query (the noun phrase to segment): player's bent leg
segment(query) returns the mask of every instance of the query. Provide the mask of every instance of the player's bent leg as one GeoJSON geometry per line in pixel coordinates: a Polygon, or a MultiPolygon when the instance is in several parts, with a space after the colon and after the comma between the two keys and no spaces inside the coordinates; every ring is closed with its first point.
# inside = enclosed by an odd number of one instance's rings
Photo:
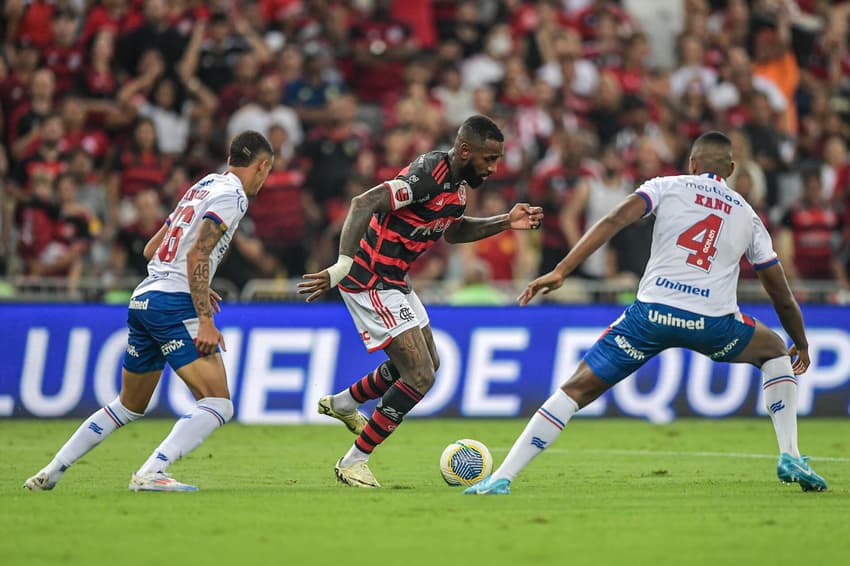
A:
{"type": "MultiPolygon", "coordinates": [[[[421,330],[418,326],[406,330],[394,338],[386,348],[386,352],[401,375],[386,392],[352,447],[336,466],[336,476],[339,481],[348,485],[363,487],[363,483],[357,480],[354,475],[364,475],[368,468],[365,464],[374,449],[388,438],[398,427],[407,413],[411,411],[433,384],[434,380],[434,368],[421,330]]],[[[378,487],[376,480],[370,487],[378,487]]]]}
{"type": "Polygon", "coordinates": [[[148,459],[132,478],[129,488],[135,491],[196,491],[197,488],[176,481],[166,473],[167,468],[173,463],[194,450],[215,430],[230,420],[234,411],[227,386],[225,370],[220,353],[199,358],[175,370],[188,386],[198,400],[195,407],[179,419],[166,439],[156,448],[148,459]]]}
{"type": "Polygon", "coordinates": [[[489,477],[466,489],[463,494],[478,495],[510,494],[510,484],[527,465],[545,449],[555,442],[571,418],[578,410],[591,402],[612,386],[596,375],[586,362],[582,361],[573,376],[538,409],[512,447],[501,466],[489,477]]]}
{"type": "Polygon", "coordinates": [[[740,354],[730,361],[754,364],[762,370],[762,383],[765,406],[771,417],[778,442],[780,455],[777,465],[777,476],[783,483],[799,483],[803,491],[823,491],[827,489],[826,481],[812,469],[808,462],[808,457],[800,455],[797,440],[797,377],[794,373],[790,357],[787,353],[784,341],[774,332],[757,320],[751,341],[740,354]]]}
{"type": "Polygon", "coordinates": [[[142,417],[160,377],[160,370],[143,373],[137,373],[122,369],[122,387],[119,397],[88,417],[62,447],[50,463],[24,483],[25,488],[35,491],[44,491],[53,489],[64,473],[76,462],[113,432],[129,423],[142,417]]]}
{"type": "Polygon", "coordinates": [[[380,398],[400,376],[399,372],[390,360],[386,360],[375,369],[347,388],[336,394],[322,397],[318,403],[318,413],[340,420],[354,434],[359,435],[369,420],[356,408],[367,400],[380,398]]]}

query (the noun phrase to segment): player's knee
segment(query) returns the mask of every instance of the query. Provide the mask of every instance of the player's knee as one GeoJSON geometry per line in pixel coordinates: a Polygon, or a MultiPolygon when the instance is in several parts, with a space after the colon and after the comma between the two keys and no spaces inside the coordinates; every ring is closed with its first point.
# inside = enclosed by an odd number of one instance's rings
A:
{"type": "Polygon", "coordinates": [[[144,411],[146,407],[147,403],[143,404],[140,402],[135,403],[129,402],[124,402],[118,397],[107,405],[106,409],[111,410],[114,415],[118,417],[119,421],[126,424],[144,416],[144,411]]]}
{"type": "Polygon", "coordinates": [[[410,377],[411,384],[419,393],[424,395],[433,386],[435,379],[435,375],[433,367],[427,368],[418,368],[410,377]]]}
{"type": "Polygon", "coordinates": [[[230,399],[221,397],[206,397],[198,400],[198,406],[211,410],[222,420],[221,424],[224,424],[232,419],[234,412],[234,407],[232,402],[230,399]]]}

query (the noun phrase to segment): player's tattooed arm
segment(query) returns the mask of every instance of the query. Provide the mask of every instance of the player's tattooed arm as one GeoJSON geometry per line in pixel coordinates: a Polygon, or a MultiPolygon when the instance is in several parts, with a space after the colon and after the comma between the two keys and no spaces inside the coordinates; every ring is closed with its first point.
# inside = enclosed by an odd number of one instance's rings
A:
{"type": "Polygon", "coordinates": [[[507,229],[522,230],[536,229],[540,227],[543,216],[542,208],[529,205],[525,203],[519,203],[514,206],[509,213],[487,218],[462,217],[460,221],[452,225],[446,230],[444,235],[447,242],[455,243],[473,242],[491,236],[507,229]]]}
{"type": "Polygon", "coordinates": [[[187,256],[187,267],[190,292],[199,319],[213,319],[213,310],[210,300],[209,275],[209,258],[223,233],[219,225],[209,219],[204,219],[201,224],[197,238],[190,249],[187,256]]]}
{"type": "Polygon", "coordinates": [[[339,254],[354,257],[358,250],[360,241],[365,234],[373,214],[392,211],[392,204],[389,190],[383,184],[375,187],[351,199],[350,207],[341,231],[339,254]]]}

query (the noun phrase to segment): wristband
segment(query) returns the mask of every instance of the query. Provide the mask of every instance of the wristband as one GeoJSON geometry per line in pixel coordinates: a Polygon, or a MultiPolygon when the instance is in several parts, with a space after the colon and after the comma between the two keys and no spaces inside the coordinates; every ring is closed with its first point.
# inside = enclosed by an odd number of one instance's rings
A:
{"type": "Polygon", "coordinates": [[[353,263],[353,258],[340,254],[336,263],[328,268],[326,269],[329,275],[330,287],[335,287],[349,272],[353,263]]]}

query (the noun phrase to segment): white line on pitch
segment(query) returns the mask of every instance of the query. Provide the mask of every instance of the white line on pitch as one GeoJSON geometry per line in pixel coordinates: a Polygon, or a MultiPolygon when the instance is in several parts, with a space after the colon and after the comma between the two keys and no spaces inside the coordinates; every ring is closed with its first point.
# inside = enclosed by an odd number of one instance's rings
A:
{"type": "MultiPolygon", "coordinates": [[[[726,457],[752,459],[776,459],[777,455],[730,452],[690,451],[665,451],[643,450],[615,449],[572,449],[550,448],[545,451],[549,452],[571,454],[590,454],[609,455],[632,456],[671,456],[694,457],[726,457]]],[[[813,456],[811,461],[850,463],[850,458],[813,456]]],[[[499,447],[499,448],[494,449],[506,452],[510,449],[499,447]]]]}

